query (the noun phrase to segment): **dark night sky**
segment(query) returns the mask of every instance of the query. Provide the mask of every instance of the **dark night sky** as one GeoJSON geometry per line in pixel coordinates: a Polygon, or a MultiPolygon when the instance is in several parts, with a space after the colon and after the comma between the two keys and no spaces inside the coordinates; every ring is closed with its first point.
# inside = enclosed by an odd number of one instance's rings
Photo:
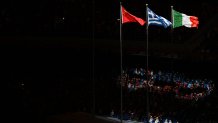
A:
{"type": "MultiPolygon", "coordinates": [[[[3,2],[2,1],[0,11],[1,11],[0,16],[1,16],[0,23],[2,35],[6,33],[7,34],[18,34],[31,35],[55,33],[66,34],[73,36],[82,37],[80,36],[90,37],[92,29],[93,16],[93,8],[92,1],[88,1],[82,0],[83,1],[67,0],[47,0],[30,1],[22,0],[20,1],[10,0],[7,1],[3,2]],[[61,19],[64,17],[64,20],[61,19]]],[[[174,8],[177,10],[190,15],[194,15],[199,17],[200,23],[201,28],[208,19],[204,19],[205,15],[210,16],[217,12],[217,8],[215,2],[201,1],[196,2],[194,1],[175,1],[171,2],[152,0],[147,2],[143,0],[139,0],[136,2],[133,0],[123,1],[123,4],[129,12],[145,19],[145,4],[148,3],[150,8],[157,13],[169,19],[170,17],[170,5],[174,5],[174,8]]],[[[119,28],[117,20],[119,17],[119,0],[111,0],[109,1],[96,1],[94,10],[95,22],[95,26],[96,37],[102,35],[106,38],[111,36],[115,38],[118,34],[119,28]]]]}
{"type": "MultiPolygon", "coordinates": [[[[28,48],[35,47],[75,47],[79,48],[83,47],[87,47],[91,48],[92,44],[91,43],[93,31],[94,29],[94,35],[96,40],[100,40],[104,39],[109,45],[109,50],[113,47],[119,47],[119,20],[119,0],[99,1],[95,1],[94,6],[92,1],[80,0],[82,1],[68,0],[45,0],[31,1],[23,0],[19,1],[9,0],[0,3],[0,32],[1,37],[7,37],[2,40],[3,47],[14,47],[19,48],[20,46],[28,48]],[[63,36],[71,38],[67,39],[53,41],[52,38],[59,37],[63,37],[63,36]],[[79,44],[82,41],[77,41],[77,39],[84,39],[86,43],[79,44]],[[48,37],[52,39],[41,38],[33,39],[36,37],[48,37]],[[22,37],[29,37],[29,41],[22,37]],[[15,38],[20,36],[19,40],[15,38]],[[70,40],[76,40],[71,43],[70,40]]],[[[185,43],[193,36],[197,34],[213,37],[211,35],[217,35],[217,24],[210,22],[217,20],[217,11],[216,2],[212,1],[193,1],[185,0],[170,1],[148,0],[149,1],[141,0],[136,1],[134,0],[123,0],[123,6],[131,13],[141,18],[145,19],[145,4],[148,3],[151,10],[152,10],[157,14],[162,16],[170,20],[170,6],[173,5],[175,10],[182,12],[188,15],[193,15],[199,17],[200,24],[199,25],[199,29],[191,29],[183,27],[177,28],[174,31],[174,41],[178,43],[185,43]],[[205,29],[209,27],[212,28],[205,29]]],[[[146,32],[145,26],[141,27],[136,23],[132,23],[123,25],[123,37],[124,41],[132,43],[136,41],[146,41],[145,31],[146,32]]],[[[149,29],[150,42],[170,42],[170,29],[164,29],[161,27],[151,27],[149,29]]],[[[215,40],[198,44],[201,45],[212,45],[216,46],[217,44],[215,40]]],[[[97,44],[100,48],[102,44],[97,44]]],[[[202,47],[198,48],[202,50],[202,47]]],[[[216,47],[212,48],[216,50],[216,47]]]]}
{"type": "MultiPolygon", "coordinates": [[[[3,80],[7,82],[7,91],[8,109],[15,111],[13,115],[22,118],[22,115],[29,116],[29,119],[34,118],[39,119],[49,114],[53,114],[68,111],[77,111],[86,106],[89,111],[91,106],[92,84],[92,47],[93,30],[94,28],[95,46],[95,71],[97,87],[96,92],[100,107],[110,99],[107,98],[110,94],[115,84],[111,83],[119,72],[119,20],[119,0],[96,0],[93,8],[92,0],[6,0],[0,2],[0,49],[1,63],[3,74],[3,80]],[[26,85],[23,91],[20,85],[23,81],[26,85]],[[103,92],[105,97],[100,97],[103,92]]],[[[131,13],[141,18],[145,19],[145,4],[149,3],[149,8],[157,14],[170,19],[170,6],[174,4],[174,9],[189,15],[193,15],[199,17],[200,24],[198,29],[190,29],[183,27],[178,28],[174,30],[174,42],[170,42],[170,29],[164,29],[160,27],[149,27],[149,37],[151,44],[154,43],[151,47],[152,51],[151,56],[158,59],[153,65],[154,66],[160,62],[159,66],[163,65],[168,65],[172,62],[178,68],[186,71],[191,70],[197,73],[202,70],[205,73],[218,80],[212,70],[216,70],[217,63],[218,43],[217,45],[218,24],[213,22],[217,22],[218,12],[217,2],[201,0],[196,1],[190,0],[128,0],[123,0],[123,6],[131,13]],[[182,60],[178,59],[178,65],[176,60],[158,61],[160,57],[173,52],[183,58],[182,60]],[[179,45],[182,50],[173,49],[168,50],[164,43],[175,45],[179,45]],[[193,49],[186,52],[185,46],[183,49],[182,45],[189,46],[196,45],[193,49]],[[199,34],[199,38],[194,41],[190,40],[195,34],[199,34]],[[199,43],[197,41],[203,37],[205,38],[199,43]],[[192,63],[192,58],[195,59],[192,63]]],[[[140,49],[144,50],[144,44],[143,43],[146,39],[146,31],[145,26],[142,27],[135,23],[123,25],[124,54],[125,66],[130,65],[136,62],[134,58],[132,59],[128,57],[129,50],[140,49]]],[[[118,98],[117,94],[114,98],[118,98]]],[[[6,113],[10,114],[10,110],[6,113]]]]}

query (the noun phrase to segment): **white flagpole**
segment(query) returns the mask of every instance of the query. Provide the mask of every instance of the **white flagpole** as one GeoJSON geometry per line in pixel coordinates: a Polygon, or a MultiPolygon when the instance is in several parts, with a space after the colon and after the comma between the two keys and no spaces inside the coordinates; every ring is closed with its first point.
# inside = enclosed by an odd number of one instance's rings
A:
{"type": "Polygon", "coordinates": [[[171,6],[171,24],[172,22],[171,29],[171,43],[173,43],[173,34],[174,22],[174,18],[173,14],[174,16],[173,10],[173,6],[171,6]]]}
{"type": "MultiPolygon", "coordinates": [[[[171,43],[174,43],[174,36],[173,35],[174,31],[173,27],[174,29],[174,15],[173,6],[171,6],[171,24],[172,22],[171,29],[171,43]]],[[[173,70],[173,60],[171,60],[171,70],[173,70]]]]}
{"type": "MultiPolygon", "coordinates": [[[[148,83],[149,82],[148,75],[148,33],[149,35],[148,30],[149,25],[148,14],[148,4],[146,4],[146,23],[147,21],[146,30],[146,55],[145,53],[146,57],[146,73],[147,77],[146,75],[147,81],[147,87],[148,87],[148,83]]],[[[148,117],[147,121],[149,121],[149,88],[148,88],[147,89],[146,95],[147,103],[146,101],[147,111],[147,119],[148,117]]]]}
{"type": "Polygon", "coordinates": [[[122,17],[122,10],[121,6],[122,8],[122,4],[120,1],[120,82],[121,86],[119,87],[121,87],[120,92],[120,102],[121,108],[120,106],[121,123],[123,122],[123,111],[122,113],[123,109],[123,91],[122,93],[123,89],[122,85],[123,83],[122,79],[123,73],[123,66],[122,61],[123,63],[122,48],[122,20],[123,22],[122,17]]]}

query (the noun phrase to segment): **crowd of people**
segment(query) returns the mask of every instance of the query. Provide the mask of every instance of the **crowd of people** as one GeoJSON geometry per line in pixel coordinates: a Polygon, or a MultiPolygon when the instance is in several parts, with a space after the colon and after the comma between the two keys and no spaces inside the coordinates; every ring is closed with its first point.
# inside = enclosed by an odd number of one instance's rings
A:
{"type": "MultiPolygon", "coordinates": [[[[155,116],[149,115],[149,118],[147,118],[146,114],[140,117],[136,117],[135,115],[137,115],[133,112],[129,111],[130,112],[124,112],[123,117],[123,119],[124,123],[179,123],[178,121],[172,118],[164,116],[155,116]]],[[[110,116],[111,117],[107,117],[110,119],[119,121],[120,120],[120,116],[119,114],[115,114],[115,113],[112,109],[110,116]]]]}
{"type": "Polygon", "coordinates": [[[147,89],[150,91],[152,91],[160,93],[165,93],[172,92],[174,93],[176,98],[192,100],[194,99],[197,100],[206,96],[210,94],[214,87],[213,81],[208,79],[190,78],[186,76],[185,75],[184,73],[172,72],[158,70],[158,71],[151,70],[147,70],[143,68],[131,68],[133,69],[128,69],[123,72],[122,81],[122,86],[128,88],[129,91],[134,91],[140,89],[147,89]]]}

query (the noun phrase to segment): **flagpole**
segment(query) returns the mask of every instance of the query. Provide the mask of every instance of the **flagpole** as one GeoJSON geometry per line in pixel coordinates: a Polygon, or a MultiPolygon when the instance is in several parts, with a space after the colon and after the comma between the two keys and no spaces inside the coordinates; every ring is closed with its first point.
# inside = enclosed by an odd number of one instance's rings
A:
{"type": "MultiPolygon", "coordinates": [[[[173,36],[174,28],[173,30],[174,26],[174,18],[173,14],[174,16],[173,10],[173,6],[171,6],[171,24],[172,22],[171,29],[171,44],[175,43],[174,42],[174,38],[173,36]]],[[[173,60],[171,60],[171,70],[173,70],[173,60]]]]}
{"type": "MultiPolygon", "coordinates": [[[[149,35],[148,30],[149,23],[148,16],[148,4],[146,4],[146,23],[147,21],[146,30],[146,73],[147,83],[147,87],[148,87],[148,81],[149,83],[148,74],[148,33],[149,35]]],[[[147,121],[149,121],[149,91],[148,93],[149,90],[148,89],[150,88],[147,88],[146,96],[146,100],[147,100],[146,104],[147,108],[147,121]]]]}
{"type": "Polygon", "coordinates": [[[172,24],[171,29],[171,42],[172,44],[174,39],[173,38],[173,34],[174,22],[174,18],[173,14],[174,16],[173,10],[173,6],[171,6],[171,20],[172,24]]]}
{"type": "Polygon", "coordinates": [[[121,108],[120,106],[121,123],[123,122],[123,111],[122,113],[123,109],[123,93],[122,95],[123,91],[122,83],[123,69],[123,63],[121,62],[123,62],[122,47],[122,7],[121,9],[122,4],[120,1],[120,86],[121,84],[120,89],[121,87],[120,92],[120,102],[121,108]]]}

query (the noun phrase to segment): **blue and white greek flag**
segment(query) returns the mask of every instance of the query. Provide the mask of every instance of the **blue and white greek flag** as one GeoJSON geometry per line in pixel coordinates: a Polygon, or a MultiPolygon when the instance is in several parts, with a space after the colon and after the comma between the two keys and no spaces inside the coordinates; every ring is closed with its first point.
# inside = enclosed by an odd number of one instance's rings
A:
{"type": "Polygon", "coordinates": [[[166,28],[172,25],[172,23],[168,20],[161,16],[159,16],[152,11],[148,8],[147,7],[148,14],[147,12],[148,16],[148,25],[152,25],[163,26],[165,28],[166,28]]]}

